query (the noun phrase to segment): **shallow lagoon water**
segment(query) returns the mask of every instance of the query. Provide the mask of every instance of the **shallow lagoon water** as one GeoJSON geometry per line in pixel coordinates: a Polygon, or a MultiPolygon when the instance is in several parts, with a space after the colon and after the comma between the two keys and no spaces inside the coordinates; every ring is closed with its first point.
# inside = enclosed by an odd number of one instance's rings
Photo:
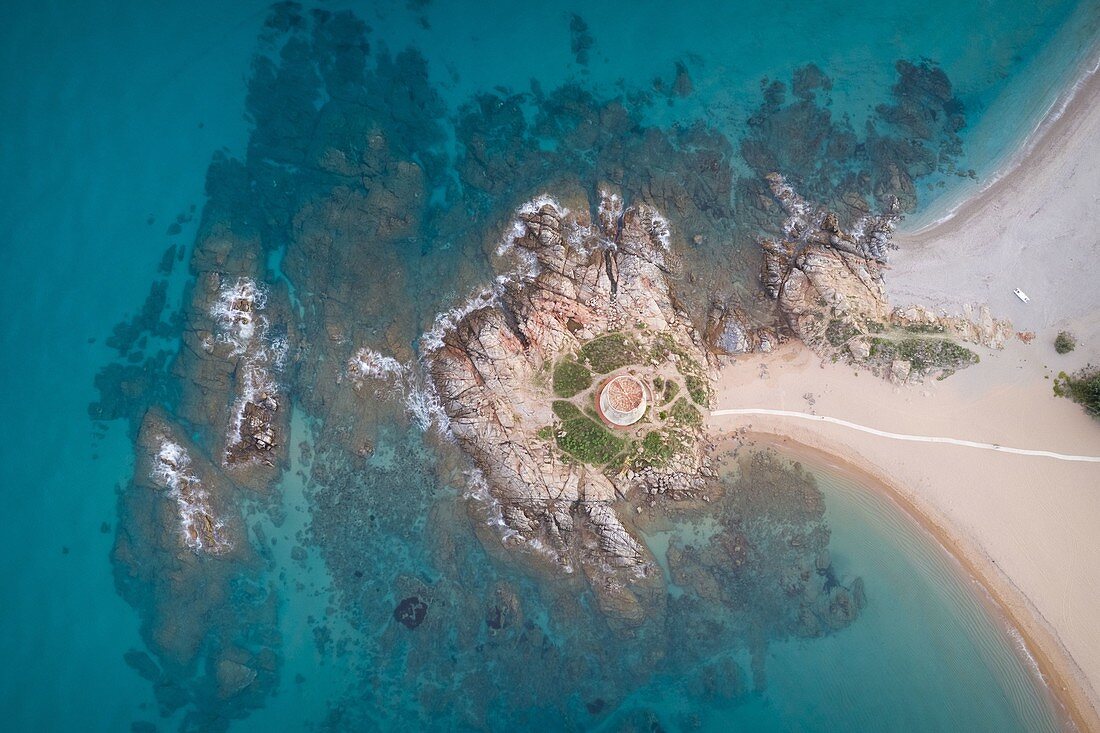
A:
{"type": "Polygon", "coordinates": [[[1037,668],[999,612],[992,612],[992,600],[937,540],[870,478],[824,462],[823,457],[780,451],[792,460],[800,460],[814,475],[826,501],[826,518],[831,529],[830,550],[835,565],[859,571],[868,587],[868,604],[856,625],[828,638],[776,645],[769,660],[771,690],[751,710],[752,729],[785,730],[988,730],[1051,731],[1060,729],[1059,719],[1051,713],[1049,695],[1037,687],[1037,668]],[[807,709],[815,711],[810,722],[803,717],[807,709]]]}
{"type": "MultiPolygon", "coordinates": [[[[1,614],[7,629],[0,694],[10,729],[123,729],[135,720],[158,721],[151,685],[122,660],[126,651],[143,648],[139,614],[116,594],[109,555],[117,522],[116,496],[129,482],[134,446],[124,421],[94,425],[87,417],[95,373],[114,356],[103,342],[116,322],[139,307],[167,244],[192,245],[196,221],[185,218],[177,235],[164,233],[177,216],[204,207],[203,176],[214,150],[243,154],[250,129],[242,114],[250,61],[268,4],[23,4],[12,6],[3,33],[0,169],[5,193],[0,349],[6,418],[0,439],[6,507],[13,520],[3,539],[10,586],[1,614]]],[[[672,12],[655,3],[622,8],[542,4],[516,17],[484,3],[472,9],[438,1],[419,10],[400,5],[353,8],[372,26],[371,44],[398,50],[412,43],[424,53],[432,81],[450,109],[497,84],[525,90],[534,77],[548,90],[571,78],[611,94],[622,87],[651,89],[654,76],[670,82],[678,60],[690,71],[694,93],[646,107],[646,118],[661,124],[703,117],[733,137],[760,101],[760,77],[788,79],[796,67],[813,61],[835,80],[834,105],[858,122],[890,90],[895,59],[927,56],[943,65],[966,107],[965,164],[986,178],[1059,91],[1096,37],[1099,12],[1094,3],[997,4],[971,3],[784,6],[763,2],[732,13],[724,3],[672,12]],[[587,66],[578,64],[570,47],[569,16],[581,14],[593,39],[587,66]]],[[[303,568],[281,543],[271,554],[269,576],[279,579],[283,662],[277,696],[236,727],[270,727],[281,721],[317,724],[363,669],[317,651],[312,626],[298,614],[328,612],[331,578],[315,552],[303,568]]],[[[869,580],[870,606],[854,626],[832,637],[772,647],[768,696],[758,714],[777,725],[812,729],[829,714],[800,696],[799,660],[836,653],[883,609],[869,580]]],[[[992,702],[988,720],[1023,721],[1029,730],[1048,718],[1027,677],[998,670],[1011,646],[980,613],[952,609],[963,601],[946,592],[941,619],[964,618],[955,628],[984,628],[979,645],[993,671],[971,697],[992,702]]],[[[872,569],[855,566],[875,554],[866,546],[844,550],[845,536],[873,545],[882,536],[862,526],[858,507],[827,495],[834,555],[852,564],[850,571],[873,579],[872,569]]],[[[309,500],[284,479],[286,544],[310,519],[294,513],[309,500]]],[[[938,689],[914,701],[899,697],[893,709],[918,728],[938,689]]],[[[904,617],[928,597],[900,595],[889,616],[904,617]]],[[[951,188],[922,190],[920,211],[932,211],[951,188]]],[[[170,307],[177,305],[188,274],[178,266],[171,280],[170,307]]],[[[931,574],[928,589],[950,587],[946,576],[931,574]]],[[[461,487],[450,486],[437,500],[454,502],[461,487]]],[[[333,637],[362,634],[334,623],[333,637]]],[[[964,690],[972,677],[957,669],[964,690]]],[[[872,708],[869,697],[851,703],[872,708]]]]}

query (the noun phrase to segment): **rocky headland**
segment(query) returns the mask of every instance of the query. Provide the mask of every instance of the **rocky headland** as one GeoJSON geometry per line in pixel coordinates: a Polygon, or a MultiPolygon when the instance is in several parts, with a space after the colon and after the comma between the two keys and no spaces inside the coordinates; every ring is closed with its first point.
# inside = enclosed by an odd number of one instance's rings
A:
{"type": "MultiPolygon", "coordinates": [[[[773,200],[785,215],[781,237],[762,239],[761,288],[775,303],[777,320],[765,326],[737,307],[715,307],[701,332],[674,295],[679,274],[671,253],[668,221],[644,202],[625,207],[620,195],[603,189],[595,206],[582,199],[566,206],[544,195],[520,207],[499,252],[522,265],[437,323],[437,329],[423,339],[431,402],[452,435],[481,471],[491,516],[507,547],[570,574],[579,569],[607,614],[635,623],[645,616],[644,591],[660,584],[654,559],[635,533],[639,515],[651,508],[669,509],[668,500],[708,503],[723,492],[713,471],[703,417],[710,403],[716,356],[769,350],[795,337],[826,358],[848,361],[900,384],[944,377],[979,360],[962,341],[998,349],[1013,333],[1010,323],[993,319],[986,308],[954,317],[918,306],[892,307],[886,293],[887,256],[901,207],[889,198],[883,214],[865,214],[843,229],[837,214],[806,201],[777,173],[767,178],[773,200]],[[602,387],[623,374],[642,384],[647,403],[641,419],[623,428],[606,420],[600,408],[602,387]]],[[[406,399],[412,391],[406,366],[364,349],[349,364],[349,374],[359,380],[374,377],[402,380],[406,399]]]]}
{"type": "MultiPolygon", "coordinates": [[[[715,354],[673,293],[680,274],[670,251],[671,232],[665,218],[644,202],[625,207],[620,195],[603,188],[595,205],[580,197],[565,205],[544,195],[520,207],[497,254],[519,266],[496,279],[493,286],[437,320],[437,327],[422,338],[425,384],[414,368],[364,347],[348,362],[348,374],[355,386],[402,397],[421,424],[432,421],[460,445],[478,469],[470,493],[477,511],[507,549],[550,573],[583,578],[608,621],[633,626],[664,613],[666,577],[639,534],[644,525],[658,526],[674,517],[727,516],[729,525],[704,552],[711,562],[732,548],[745,555],[731,571],[736,575],[759,573],[760,593],[780,582],[797,618],[820,618],[824,628],[839,628],[853,619],[860,605],[836,600],[850,590],[818,573],[829,534],[821,522],[820,495],[812,488],[788,496],[788,481],[754,482],[756,499],[773,495],[785,508],[762,521],[814,538],[790,550],[761,552],[761,539],[771,531],[742,524],[768,515],[758,506],[739,512],[711,462],[715,457],[703,421],[712,399],[715,354]],[[605,387],[625,377],[640,388],[644,406],[623,426],[606,414],[605,387]],[[844,618],[835,617],[831,608],[845,608],[844,618]]],[[[750,331],[755,346],[787,339],[786,329],[758,327],[750,331]]],[[[814,623],[790,623],[776,633],[816,634],[814,623]]],[[[676,552],[676,566],[683,572],[696,561],[676,552]]]]}
{"type": "MultiPolygon", "coordinates": [[[[120,356],[96,378],[101,397],[89,410],[97,422],[127,417],[138,444],[134,478],[122,494],[114,560],[121,591],[140,614],[153,657],[131,661],[155,686],[164,713],[190,704],[206,722],[243,715],[273,688],[281,641],[273,624],[284,593],[266,574],[275,538],[262,530],[285,519],[280,479],[295,457],[308,486],[310,525],[292,559],[317,550],[337,590],[328,615],[350,621],[378,699],[361,728],[424,725],[427,718],[374,719],[416,678],[434,724],[483,728],[492,720],[466,690],[510,688],[518,709],[540,712],[548,700],[584,699],[590,711],[613,710],[659,668],[667,675],[701,680],[720,666],[729,691],[745,689],[731,660],[695,669],[715,648],[750,649],[762,666],[771,639],[826,633],[854,619],[861,594],[832,570],[820,494],[782,463],[741,461],[740,478],[721,477],[705,431],[716,355],[768,350],[790,338],[814,339],[813,307],[827,320],[845,305],[818,296],[866,297],[844,273],[861,258],[872,281],[883,266],[863,252],[838,249],[814,210],[797,231],[782,229],[783,207],[764,174],[784,170],[808,199],[867,213],[871,194],[915,205],[916,183],[933,171],[951,172],[962,118],[946,77],[933,63],[898,63],[898,81],[865,133],[829,115],[831,81],[815,66],[768,84],[743,140],[733,140],[703,121],[664,128],[647,123],[646,105],[694,93],[686,65],[661,87],[605,97],[582,85],[484,92],[453,110],[439,93],[419,52],[371,48],[366,25],[351,14],[279,4],[272,8],[249,81],[247,113],[254,125],[244,156],[215,155],[208,177],[201,216],[179,309],[168,306],[169,276],[184,249],[171,248],[141,313],[117,327],[109,342],[120,356]],[[646,400],[641,418],[624,429],[605,422],[600,401],[604,385],[617,376],[635,380],[646,400]],[[791,246],[781,270],[785,298],[770,299],[759,289],[761,231],[791,246]],[[646,540],[680,521],[712,524],[717,534],[663,548],[646,540]],[[484,295],[448,312],[461,296],[490,280],[484,295]],[[511,223],[514,205],[538,190],[559,194],[522,206],[511,223]],[[492,256],[504,221],[506,265],[492,256]],[[458,639],[459,652],[440,657],[440,639],[458,639]],[[613,680],[601,672],[611,653],[619,666],[613,680]],[[530,568],[538,570],[538,593],[525,590],[530,568]],[[707,325],[708,306],[718,297],[726,301],[707,325]],[[603,634],[606,619],[630,634],[603,634]],[[586,200],[601,180],[608,193],[586,200]],[[484,648],[502,652],[487,666],[484,648]]],[[[316,619],[317,646],[335,648],[328,619],[316,619]]],[[[571,25],[579,54],[591,43],[580,19],[571,25]]],[[[852,350],[825,340],[820,348],[843,357],[852,350]]]]}
{"type": "Polygon", "coordinates": [[[774,343],[793,335],[825,358],[846,360],[898,383],[919,382],[929,377],[940,378],[978,362],[979,357],[960,341],[998,349],[1015,334],[1009,321],[994,319],[987,307],[965,309],[961,315],[940,314],[920,305],[896,307],[889,302],[885,280],[889,269],[887,258],[894,228],[901,215],[896,200],[890,201],[882,215],[864,215],[845,231],[836,212],[808,203],[777,173],[767,177],[773,197],[786,214],[782,237],[760,239],[763,256],[761,279],[764,292],[775,301],[781,323],[778,332],[753,327],[737,309],[718,310],[712,316],[708,335],[716,353],[728,354],[769,351],[774,343]]]}
{"type": "Polygon", "coordinates": [[[642,612],[630,588],[659,573],[649,552],[624,525],[624,516],[660,498],[706,499],[711,472],[705,455],[701,411],[709,407],[711,376],[701,338],[670,293],[669,226],[655,210],[643,204],[624,208],[621,197],[604,191],[594,217],[585,201],[570,209],[544,196],[520,208],[505,247],[525,264],[526,270],[501,280],[490,302],[477,303],[441,334],[440,344],[425,359],[451,432],[484,474],[508,545],[548,558],[567,572],[580,569],[603,607],[617,617],[641,619],[642,612]],[[629,373],[644,385],[647,407],[640,420],[624,429],[610,424],[598,413],[598,391],[610,378],[629,373]]]}

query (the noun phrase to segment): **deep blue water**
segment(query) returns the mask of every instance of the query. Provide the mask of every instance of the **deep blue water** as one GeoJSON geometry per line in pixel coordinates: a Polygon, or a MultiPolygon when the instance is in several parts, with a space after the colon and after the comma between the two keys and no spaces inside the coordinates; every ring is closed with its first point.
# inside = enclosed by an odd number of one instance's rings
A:
{"type": "MultiPolygon", "coordinates": [[[[103,397],[94,380],[105,366],[128,359],[106,344],[114,325],[138,312],[170,243],[191,252],[207,202],[206,171],[217,150],[243,160],[265,124],[248,87],[269,7],[268,3],[13,3],[0,33],[0,176],[3,180],[0,363],[4,415],[0,451],[8,524],[3,546],[9,589],[0,611],[4,629],[0,693],[7,730],[125,730],[138,720],[173,729],[212,695],[187,685],[202,669],[172,673],[191,700],[162,721],[153,686],[123,656],[149,647],[140,632],[153,607],[124,601],[116,587],[112,552],[123,516],[118,497],[131,490],[136,423],[90,420],[87,406],[103,397]]],[[[813,103],[861,134],[897,81],[896,61],[928,59],[944,71],[965,114],[960,150],[916,182],[916,216],[928,216],[989,177],[1065,85],[1100,33],[1100,8],[1093,2],[741,3],[578,5],[550,2],[517,10],[513,3],[436,3],[325,4],[328,10],[350,9],[365,21],[372,94],[394,112],[380,121],[403,157],[423,161],[441,207],[463,212],[469,228],[439,213],[377,258],[385,273],[361,289],[371,303],[360,325],[381,344],[408,344],[441,308],[449,307],[489,276],[486,262],[473,256],[508,209],[551,183],[547,173],[523,169],[495,190],[455,164],[481,129],[491,151],[517,143],[492,112],[534,81],[550,101],[522,100],[516,108],[533,130],[540,115],[549,118],[523,144],[558,149],[552,121],[566,103],[550,93],[566,84],[595,99],[650,97],[630,106],[629,140],[647,126],[657,138],[701,120],[728,144],[719,156],[737,176],[752,176],[740,142],[768,129],[765,145],[785,156],[781,115],[772,127],[747,125],[764,103],[765,79],[790,84],[796,70],[812,62],[832,81],[813,103]],[[379,61],[411,47],[422,61],[381,73],[379,61]],[[685,96],[673,90],[678,61],[692,81],[685,96]],[[569,32],[574,12],[588,30],[569,32]]],[[[452,673],[429,653],[436,645],[404,640],[383,624],[402,588],[427,584],[456,609],[464,604],[448,572],[467,572],[471,595],[505,581],[518,589],[534,627],[568,660],[571,649],[620,648],[611,636],[575,634],[569,622],[590,618],[479,548],[459,498],[463,481],[416,431],[391,413],[378,416],[367,488],[401,493],[398,499],[336,511],[323,480],[308,480],[297,446],[320,434],[302,409],[295,414],[292,461],[273,504],[254,509],[249,522],[263,564],[252,580],[268,589],[277,613],[274,685],[233,728],[388,727],[435,705],[426,694],[452,673]],[[381,526],[368,536],[339,521],[361,510],[381,526]],[[351,568],[364,567],[363,595],[348,595],[351,568]]],[[[842,492],[824,491],[835,559],[868,586],[869,608],[852,626],[824,639],[778,641],[769,648],[767,689],[739,696],[703,724],[719,730],[734,721],[777,730],[1038,729],[1052,725],[1050,711],[1005,637],[949,572],[926,572],[927,540],[891,531],[890,508],[869,515],[842,492]],[[905,667],[891,677],[882,659],[904,654],[905,667]],[[851,677],[836,674],[838,659],[851,660],[851,677]],[[916,575],[928,593],[903,593],[916,575]]],[[[580,699],[569,704],[568,726],[625,726],[655,716],[667,730],[685,727],[684,707],[706,707],[670,686],[664,696],[619,694],[622,709],[587,719],[580,699]]],[[[743,292],[755,276],[735,251],[714,246],[688,256],[689,263],[714,263],[715,285],[743,292]]],[[[496,700],[481,725],[563,724],[553,701],[516,718],[495,693],[478,692],[496,700]]],[[[554,159],[562,178],[583,177],[612,155],[613,139],[581,157],[554,159]]],[[[191,290],[186,254],[168,278],[164,323],[191,290]]],[[[637,170],[677,170],[678,159],[655,160],[652,147],[639,146],[623,158],[637,170]]],[[[158,349],[176,353],[179,333],[168,328],[132,351],[136,365],[158,349]]],[[[834,181],[812,149],[796,176],[824,191],[834,181]]],[[[470,673],[461,637],[438,643],[460,673],[470,673]]],[[[174,399],[138,391],[125,397],[128,408],[174,399]]],[[[192,716],[191,728],[214,728],[225,721],[192,716]]],[[[293,83],[282,79],[265,92],[274,101],[293,83]]],[[[737,231],[716,218],[707,236],[737,231]]],[[[306,105],[324,109],[322,94],[306,105]]],[[[563,687],[547,680],[547,696],[563,687]]]]}

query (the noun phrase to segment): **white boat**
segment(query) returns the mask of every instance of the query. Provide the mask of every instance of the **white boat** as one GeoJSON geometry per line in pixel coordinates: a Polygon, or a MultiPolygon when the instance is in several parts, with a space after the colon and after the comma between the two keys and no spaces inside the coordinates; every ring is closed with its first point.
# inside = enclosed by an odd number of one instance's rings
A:
{"type": "Polygon", "coordinates": [[[1030,303],[1030,299],[1020,288],[1015,288],[1013,292],[1022,302],[1026,303],[1030,303]]]}

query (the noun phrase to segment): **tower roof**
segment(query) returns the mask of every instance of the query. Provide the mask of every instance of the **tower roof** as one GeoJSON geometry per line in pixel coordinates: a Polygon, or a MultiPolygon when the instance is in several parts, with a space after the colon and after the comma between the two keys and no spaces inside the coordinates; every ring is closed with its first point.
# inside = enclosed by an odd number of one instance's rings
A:
{"type": "Polygon", "coordinates": [[[623,427],[636,423],[644,415],[647,405],[646,390],[642,382],[633,376],[625,374],[613,378],[603,385],[600,390],[597,405],[601,416],[610,424],[623,427]]]}

